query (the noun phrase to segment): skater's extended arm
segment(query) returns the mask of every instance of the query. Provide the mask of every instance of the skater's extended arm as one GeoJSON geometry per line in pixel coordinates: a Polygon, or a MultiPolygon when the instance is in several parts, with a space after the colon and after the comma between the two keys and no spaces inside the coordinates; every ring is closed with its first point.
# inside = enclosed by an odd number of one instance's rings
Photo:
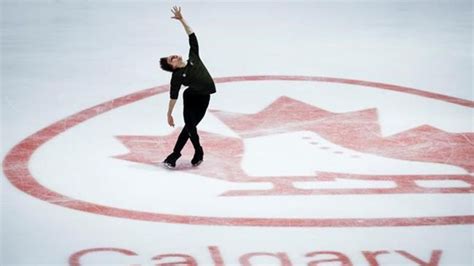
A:
{"type": "Polygon", "coordinates": [[[194,32],[184,19],[181,13],[181,7],[178,7],[174,6],[172,10],[171,10],[174,16],[172,17],[171,18],[179,20],[183,26],[187,34],[190,35],[194,32]]]}
{"type": "Polygon", "coordinates": [[[174,107],[176,103],[176,100],[174,99],[170,99],[169,103],[167,116],[168,120],[168,124],[172,127],[174,127],[174,120],[172,114],[174,107]]]}
{"type": "Polygon", "coordinates": [[[199,56],[199,51],[197,38],[194,32],[184,19],[181,13],[181,8],[179,7],[174,6],[172,10],[171,10],[174,15],[172,18],[180,21],[189,37],[190,51],[195,53],[195,54],[199,56]]]}

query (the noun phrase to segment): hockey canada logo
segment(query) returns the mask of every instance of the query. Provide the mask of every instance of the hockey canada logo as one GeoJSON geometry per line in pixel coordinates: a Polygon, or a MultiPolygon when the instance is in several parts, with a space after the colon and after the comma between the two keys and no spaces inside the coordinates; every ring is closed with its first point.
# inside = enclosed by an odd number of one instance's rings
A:
{"type": "Polygon", "coordinates": [[[4,162],[4,170],[10,181],[20,189],[36,197],[62,206],[105,215],[152,221],[195,224],[249,226],[402,226],[411,225],[472,224],[474,219],[470,204],[474,187],[474,135],[468,126],[474,102],[408,88],[386,84],[343,79],[291,76],[252,76],[215,79],[220,91],[211,101],[211,108],[199,129],[206,160],[200,167],[192,168],[187,158],[192,158],[192,146],[188,144],[175,170],[164,169],[158,165],[172,149],[180,130],[158,127],[160,117],[145,110],[164,109],[168,86],[162,86],[143,91],[102,104],[55,123],[23,141],[10,151],[4,162]],[[59,156],[60,152],[70,154],[70,159],[59,156]],[[75,148],[68,137],[79,142],[75,148]],[[251,88],[254,93],[246,93],[243,88],[251,88]],[[257,95],[258,99],[248,99],[249,95],[257,95]],[[35,151],[37,163],[31,158],[35,151]],[[96,134],[94,138],[84,137],[96,134]]]}

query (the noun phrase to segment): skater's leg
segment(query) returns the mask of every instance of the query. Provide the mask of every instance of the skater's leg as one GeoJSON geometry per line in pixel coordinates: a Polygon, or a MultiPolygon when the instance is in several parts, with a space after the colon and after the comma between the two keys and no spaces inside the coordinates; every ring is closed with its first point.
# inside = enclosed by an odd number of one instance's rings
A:
{"type": "Polygon", "coordinates": [[[198,101],[197,100],[196,110],[195,114],[196,126],[198,125],[205,115],[210,101],[210,95],[200,95],[198,101]]]}
{"type": "Polygon", "coordinates": [[[173,150],[176,153],[180,153],[184,147],[186,143],[189,138],[189,135],[186,126],[182,129],[182,130],[177,140],[173,150]]]}
{"type": "Polygon", "coordinates": [[[174,166],[176,161],[181,155],[180,153],[184,147],[188,139],[191,139],[192,144],[195,150],[194,158],[191,161],[193,165],[197,165],[202,162],[203,156],[203,151],[202,147],[200,143],[200,139],[197,130],[197,126],[204,116],[207,110],[209,103],[210,95],[195,95],[185,92],[183,95],[183,113],[185,125],[178,138],[174,148],[173,153],[169,155],[165,162],[171,162],[170,165],[174,166]]]}
{"type": "Polygon", "coordinates": [[[195,97],[193,112],[192,115],[188,116],[187,130],[192,143],[195,150],[195,153],[191,162],[195,166],[199,165],[202,162],[204,153],[202,147],[200,143],[200,139],[197,130],[197,126],[204,116],[206,112],[209,103],[210,95],[199,95],[195,97]]]}
{"type": "Polygon", "coordinates": [[[195,150],[202,150],[200,143],[200,139],[198,134],[197,131],[197,126],[196,128],[197,123],[195,118],[195,114],[191,113],[192,114],[188,114],[185,118],[186,122],[185,123],[185,128],[187,132],[189,139],[190,139],[195,150]]]}
{"type": "Polygon", "coordinates": [[[177,140],[174,148],[172,153],[169,155],[167,157],[164,161],[165,165],[169,167],[169,168],[173,168],[176,166],[176,162],[181,156],[181,152],[189,137],[186,128],[183,128],[177,140]]]}
{"type": "Polygon", "coordinates": [[[187,125],[187,130],[195,151],[194,155],[191,161],[192,165],[195,166],[199,165],[203,160],[203,156],[204,154],[203,149],[200,143],[200,139],[197,130],[196,126],[191,126],[187,125]]]}
{"type": "MultiPolygon", "coordinates": [[[[172,153],[169,155],[167,157],[164,161],[165,165],[166,165],[171,168],[175,168],[176,162],[181,156],[181,152],[189,138],[189,134],[185,125],[177,139],[172,153]]],[[[183,99],[184,103],[183,110],[183,114],[186,119],[187,114],[191,112],[190,107],[190,103],[188,99],[187,95],[185,92],[183,99]]]]}

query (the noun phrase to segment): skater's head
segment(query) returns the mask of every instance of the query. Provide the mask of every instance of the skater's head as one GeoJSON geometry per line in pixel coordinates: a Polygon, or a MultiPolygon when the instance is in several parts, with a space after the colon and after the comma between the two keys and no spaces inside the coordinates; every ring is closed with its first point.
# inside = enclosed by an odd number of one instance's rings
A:
{"type": "Polygon", "coordinates": [[[181,56],[177,55],[169,55],[171,56],[161,58],[160,61],[160,65],[163,70],[167,71],[172,72],[179,68],[184,66],[185,65],[181,56]]]}

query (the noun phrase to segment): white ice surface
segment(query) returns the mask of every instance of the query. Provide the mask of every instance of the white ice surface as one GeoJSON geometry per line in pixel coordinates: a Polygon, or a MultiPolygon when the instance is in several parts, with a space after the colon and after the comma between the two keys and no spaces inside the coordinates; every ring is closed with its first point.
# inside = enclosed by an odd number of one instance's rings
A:
{"type": "MultiPolygon", "coordinates": [[[[160,127],[153,120],[165,115],[166,109],[157,109],[156,105],[165,105],[169,96],[165,94],[139,101],[95,117],[59,135],[40,147],[33,155],[29,167],[32,174],[43,186],[75,199],[126,209],[162,213],[189,215],[227,217],[323,218],[380,217],[408,217],[467,215],[471,214],[470,195],[372,195],[353,197],[349,195],[328,197],[323,195],[306,197],[302,206],[302,196],[288,197],[218,197],[225,191],[239,189],[268,189],[270,184],[250,184],[229,182],[178,171],[170,171],[162,167],[135,163],[112,158],[130,152],[113,136],[128,135],[148,136],[169,134],[172,129],[168,127],[160,127]],[[293,206],[282,211],[281,206],[293,206]],[[382,197],[384,204],[379,204],[382,197]],[[134,123],[123,123],[130,120],[134,123]]],[[[369,175],[440,174],[466,174],[465,170],[458,167],[439,164],[398,160],[349,150],[329,142],[309,130],[254,138],[244,140],[245,151],[243,155],[242,168],[249,176],[314,176],[316,172],[336,172],[369,175]],[[307,142],[315,140],[330,149],[320,150],[307,142]],[[295,154],[300,154],[298,160],[293,159],[295,154]],[[337,150],[344,154],[333,154],[337,150]],[[359,158],[351,158],[352,154],[359,158]]],[[[396,187],[394,182],[342,181],[329,185],[341,188],[352,188],[369,183],[375,188],[396,187]]],[[[199,129],[220,134],[222,121],[206,119],[199,129]]],[[[313,188],[312,184],[296,184],[302,188],[313,188]]]]}

